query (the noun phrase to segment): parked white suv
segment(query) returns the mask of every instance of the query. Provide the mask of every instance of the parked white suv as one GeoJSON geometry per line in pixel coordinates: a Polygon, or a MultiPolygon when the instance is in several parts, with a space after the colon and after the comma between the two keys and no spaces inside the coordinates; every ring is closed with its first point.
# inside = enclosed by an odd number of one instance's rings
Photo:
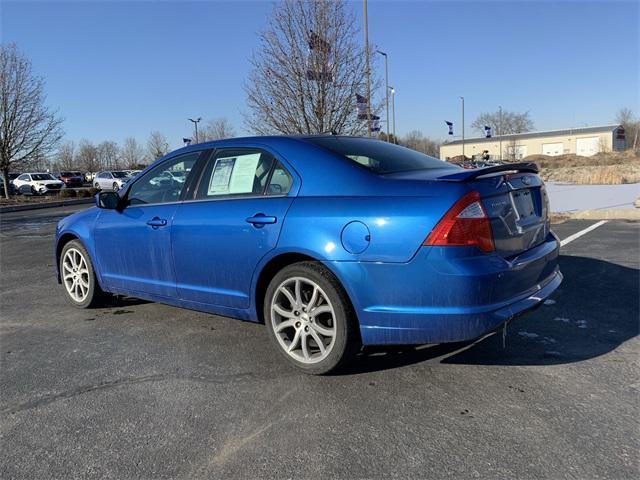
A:
{"type": "Polygon", "coordinates": [[[48,173],[23,173],[13,180],[13,183],[16,189],[21,193],[25,193],[25,188],[20,188],[23,187],[28,186],[32,194],[36,195],[45,194],[49,192],[56,192],[64,187],[64,183],[48,173]]]}
{"type": "Polygon", "coordinates": [[[126,183],[129,178],[126,172],[122,171],[104,171],[96,174],[94,180],[94,187],[99,189],[116,191],[120,189],[124,183],[126,183]]]}

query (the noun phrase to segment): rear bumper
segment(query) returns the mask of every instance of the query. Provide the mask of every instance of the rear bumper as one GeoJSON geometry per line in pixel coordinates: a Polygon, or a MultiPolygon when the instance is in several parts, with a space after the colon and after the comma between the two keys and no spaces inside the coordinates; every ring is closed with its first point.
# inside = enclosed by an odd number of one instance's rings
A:
{"type": "Polygon", "coordinates": [[[464,247],[423,247],[411,262],[403,264],[350,262],[334,262],[333,267],[347,288],[358,316],[363,344],[415,344],[463,341],[477,338],[512,318],[535,308],[557,289],[563,278],[557,264],[559,242],[552,234],[544,243],[509,261],[496,255],[477,254],[477,250],[464,247]]]}

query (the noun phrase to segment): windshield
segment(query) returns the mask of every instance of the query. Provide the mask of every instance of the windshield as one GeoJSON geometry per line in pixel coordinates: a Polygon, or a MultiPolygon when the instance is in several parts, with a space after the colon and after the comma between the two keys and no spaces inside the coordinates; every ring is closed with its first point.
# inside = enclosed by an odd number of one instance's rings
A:
{"type": "Polygon", "coordinates": [[[323,147],[356,163],[378,174],[392,173],[415,170],[451,168],[456,168],[448,163],[407,148],[381,141],[366,138],[348,137],[312,137],[305,140],[311,143],[323,147]]]}
{"type": "Polygon", "coordinates": [[[112,172],[111,172],[114,178],[127,178],[127,174],[125,172],[119,171],[114,171],[112,172]]]}
{"type": "Polygon", "coordinates": [[[31,175],[33,180],[39,181],[50,180],[56,180],[53,176],[47,173],[37,173],[31,175]]]}

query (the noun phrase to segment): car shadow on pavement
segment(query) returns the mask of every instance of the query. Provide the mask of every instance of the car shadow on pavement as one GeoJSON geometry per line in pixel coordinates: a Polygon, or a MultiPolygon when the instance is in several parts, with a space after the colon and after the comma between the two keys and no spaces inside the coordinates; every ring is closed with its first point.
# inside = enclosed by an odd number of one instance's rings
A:
{"type": "Polygon", "coordinates": [[[150,303],[149,301],[132,297],[125,296],[111,295],[107,295],[102,306],[106,308],[125,307],[145,304],[150,303]]]}
{"type": "Polygon", "coordinates": [[[344,373],[353,374],[389,369],[424,362],[445,364],[494,365],[551,365],[577,362],[609,353],[628,340],[638,335],[640,314],[639,303],[640,270],[592,258],[562,255],[560,259],[560,266],[565,280],[549,301],[535,311],[516,319],[508,325],[504,349],[502,330],[479,341],[435,345],[366,347],[344,373]]]}

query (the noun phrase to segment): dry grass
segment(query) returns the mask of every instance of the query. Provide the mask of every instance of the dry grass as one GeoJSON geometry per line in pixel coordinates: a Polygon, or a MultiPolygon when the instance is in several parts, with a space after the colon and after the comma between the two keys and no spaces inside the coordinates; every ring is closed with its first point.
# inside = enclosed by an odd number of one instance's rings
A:
{"type": "Polygon", "coordinates": [[[636,183],[640,182],[640,156],[630,151],[620,152],[599,153],[591,157],[586,157],[570,154],[557,156],[535,155],[526,157],[523,161],[532,161],[538,164],[542,178],[546,181],[566,182],[580,184],[615,184],[636,183]]]}

